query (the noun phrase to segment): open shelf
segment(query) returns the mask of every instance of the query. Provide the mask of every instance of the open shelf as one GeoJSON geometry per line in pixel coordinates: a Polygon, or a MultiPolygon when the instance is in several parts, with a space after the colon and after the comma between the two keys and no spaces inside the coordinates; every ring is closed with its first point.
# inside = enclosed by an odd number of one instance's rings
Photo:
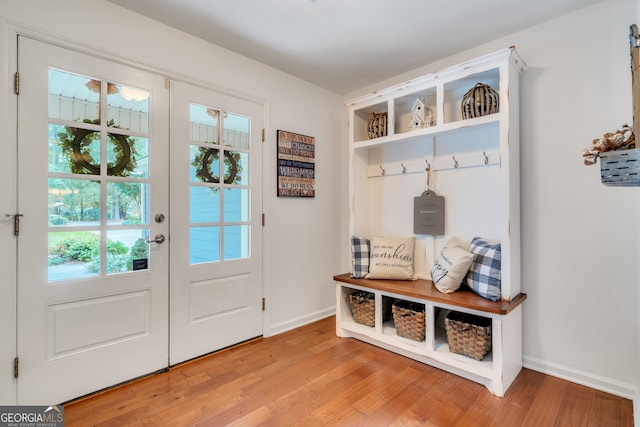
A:
{"type": "MultiPolygon", "coordinates": [[[[519,73],[527,67],[512,46],[505,49],[344,102],[349,111],[349,236],[368,238],[376,236],[415,236],[413,267],[417,277],[428,278],[435,260],[448,240],[455,236],[470,242],[475,236],[501,243],[501,297],[499,301],[486,300],[467,288],[446,294],[439,292],[431,281],[421,279],[413,281],[353,279],[347,274],[335,275],[337,304],[336,331],[340,337],[353,337],[429,364],[483,384],[495,394],[502,396],[522,367],[522,303],[527,297],[521,293],[520,273],[519,126],[519,73]],[[480,361],[450,352],[445,330],[437,324],[438,314],[445,309],[491,318],[492,336],[492,351],[480,361]],[[395,299],[424,304],[424,340],[416,341],[397,335],[398,325],[383,316],[382,304],[395,299]],[[427,188],[445,199],[445,227],[438,235],[414,234],[414,202],[427,188]],[[375,326],[367,327],[354,323],[343,288],[371,291],[375,296],[375,326]],[[466,119],[462,109],[464,96],[480,82],[497,93],[490,93],[489,101],[499,103],[498,111],[472,110],[467,115],[484,114],[466,119]],[[368,133],[371,114],[386,114],[386,134],[368,133]]],[[[414,323],[403,322],[403,334],[421,337],[421,328],[414,323]]]]}

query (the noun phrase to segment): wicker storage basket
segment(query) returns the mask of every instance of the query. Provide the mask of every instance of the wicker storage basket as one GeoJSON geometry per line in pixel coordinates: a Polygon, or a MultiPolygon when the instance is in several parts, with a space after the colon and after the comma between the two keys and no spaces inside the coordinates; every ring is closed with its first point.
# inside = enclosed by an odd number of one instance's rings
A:
{"type": "Polygon", "coordinates": [[[425,337],[425,305],[423,304],[408,301],[400,300],[394,303],[392,307],[393,318],[396,329],[397,335],[403,337],[416,341],[423,341],[425,337]]]}
{"type": "Polygon", "coordinates": [[[610,186],[640,186],[640,149],[629,149],[627,150],[622,150],[600,153],[601,179],[603,184],[610,186]]]}
{"type": "Polygon", "coordinates": [[[350,294],[349,299],[354,321],[361,324],[371,327],[375,327],[375,298],[373,293],[361,291],[350,294]]]}
{"type": "Polygon", "coordinates": [[[491,349],[491,319],[459,312],[450,312],[445,319],[446,334],[450,352],[463,355],[478,360],[482,360],[491,349]]]}
{"type": "Polygon", "coordinates": [[[462,115],[463,119],[479,117],[499,112],[499,94],[488,85],[483,83],[477,83],[474,87],[469,90],[463,97],[461,105],[462,115]]]}

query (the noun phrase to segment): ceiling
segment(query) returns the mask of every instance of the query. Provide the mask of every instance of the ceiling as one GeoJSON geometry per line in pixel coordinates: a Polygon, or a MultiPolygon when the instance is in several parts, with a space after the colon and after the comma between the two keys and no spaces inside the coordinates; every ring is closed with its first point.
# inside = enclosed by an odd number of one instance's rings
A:
{"type": "Polygon", "coordinates": [[[298,0],[107,0],[116,4],[313,83],[339,94],[344,94],[526,28],[601,0],[298,0]]]}

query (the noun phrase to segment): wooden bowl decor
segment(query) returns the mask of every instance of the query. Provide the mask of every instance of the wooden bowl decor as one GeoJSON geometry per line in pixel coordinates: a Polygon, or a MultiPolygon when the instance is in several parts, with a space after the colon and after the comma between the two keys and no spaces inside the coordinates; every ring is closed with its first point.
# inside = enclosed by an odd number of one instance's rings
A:
{"type": "Polygon", "coordinates": [[[370,113],[368,124],[368,135],[369,139],[373,139],[379,137],[387,135],[387,112],[383,112],[381,113],[370,113]]]}
{"type": "Polygon", "coordinates": [[[463,119],[475,118],[499,112],[499,94],[488,85],[483,83],[477,83],[474,87],[469,90],[463,97],[461,105],[462,115],[463,119]]]}

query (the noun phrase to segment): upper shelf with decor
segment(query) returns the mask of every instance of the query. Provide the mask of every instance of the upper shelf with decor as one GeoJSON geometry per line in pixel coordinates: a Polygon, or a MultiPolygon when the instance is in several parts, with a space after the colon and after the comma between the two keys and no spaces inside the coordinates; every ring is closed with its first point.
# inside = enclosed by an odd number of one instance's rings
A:
{"type": "Polygon", "coordinates": [[[474,60],[411,80],[349,101],[345,104],[351,111],[351,132],[350,139],[354,144],[354,148],[375,146],[408,138],[442,134],[473,126],[499,122],[504,115],[499,104],[501,99],[508,100],[508,86],[501,77],[507,75],[505,67],[511,66],[523,71],[527,66],[512,46],[474,60]]]}

